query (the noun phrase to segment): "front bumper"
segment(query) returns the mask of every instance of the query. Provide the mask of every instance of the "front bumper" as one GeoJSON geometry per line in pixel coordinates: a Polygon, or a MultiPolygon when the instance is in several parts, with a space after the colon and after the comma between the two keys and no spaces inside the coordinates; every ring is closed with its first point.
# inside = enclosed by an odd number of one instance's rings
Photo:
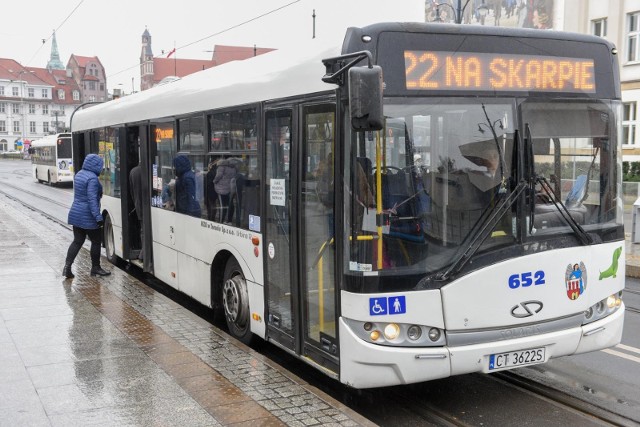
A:
{"type": "Polygon", "coordinates": [[[546,347],[545,362],[552,358],[593,351],[614,346],[621,341],[624,317],[624,303],[616,312],[605,318],[587,325],[533,336],[455,347],[431,347],[417,348],[382,346],[368,343],[358,338],[341,318],[339,323],[340,333],[340,381],[355,388],[369,388],[422,382],[450,376],[476,372],[490,372],[488,360],[491,354],[542,347],[546,347]]]}

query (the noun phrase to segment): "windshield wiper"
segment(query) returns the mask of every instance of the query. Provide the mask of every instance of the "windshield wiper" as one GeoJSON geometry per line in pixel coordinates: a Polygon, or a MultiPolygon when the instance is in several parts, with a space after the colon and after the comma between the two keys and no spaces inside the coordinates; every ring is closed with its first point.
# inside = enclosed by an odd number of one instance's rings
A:
{"type": "Polygon", "coordinates": [[[535,176],[536,183],[541,183],[541,187],[553,203],[555,207],[568,224],[573,230],[583,245],[588,245],[593,243],[593,239],[572,216],[564,203],[556,197],[555,193],[552,190],[550,185],[545,177],[535,176]]]}
{"type": "Polygon", "coordinates": [[[529,234],[532,234],[534,229],[535,213],[535,204],[536,190],[535,192],[536,179],[535,166],[533,150],[533,142],[529,125],[527,122],[525,125],[525,136],[524,140],[526,161],[525,159],[526,169],[525,167],[526,178],[528,182],[530,203],[529,204],[529,234]]]}
{"type": "Polygon", "coordinates": [[[435,275],[435,280],[442,281],[447,280],[451,275],[460,271],[473,256],[481,246],[485,240],[489,237],[500,220],[513,204],[528,187],[528,182],[522,180],[507,197],[502,197],[500,201],[493,207],[489,206],[485,210],[478,221],[479,227],[464,240],[461,246],[465,249],[457,253],[448,269],[435,275]]]}
{"type": "Polygon", "coordinates": [[[592,237],[586,232],[570,213],[566,206],[561,200],[557,198],[546,178],[542,176],[538,176],[535,171],[535,162],[533,152],[533,141],[530,129],[529,124],[525,124],[525,137],[527,161],[529,167],[527,171],[528,175],[527,179],[531,197],[530,202],[530,215],[529,233],[532,234],[534,229],[535,209],[536,202],[535,189],[535,185],[539,183],[542,189],[547,195],[563,218],[573,230],[583,245],[590,245],[593,241],[592,237]]]}

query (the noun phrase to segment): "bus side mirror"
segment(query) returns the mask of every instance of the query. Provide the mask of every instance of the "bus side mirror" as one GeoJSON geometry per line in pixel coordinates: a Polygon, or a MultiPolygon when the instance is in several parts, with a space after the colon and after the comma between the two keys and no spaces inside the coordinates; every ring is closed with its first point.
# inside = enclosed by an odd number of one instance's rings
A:
{"type": "Polygon", "coordinates": [[[364,67],[353,67],[348,70],[349,90],[349,101],[351,122],[353,130],[362,131],[372,131],[381,130],[384,126],[382,87],[383,82],[382,75],[382,68],[378,66],[373,66],[372,68],[364,67]]]}

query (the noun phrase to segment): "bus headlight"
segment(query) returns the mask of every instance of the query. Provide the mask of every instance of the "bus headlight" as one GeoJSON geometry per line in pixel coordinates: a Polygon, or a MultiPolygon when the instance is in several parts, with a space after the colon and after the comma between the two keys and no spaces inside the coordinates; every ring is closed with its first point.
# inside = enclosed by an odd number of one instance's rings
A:
{"type": "Polygon", "coordinates": [[[343,318],[348,327],[361,339],[367,342],[380,345],[404,347],[423,347],[444,346],[446,341],[444,330],[434,327],[423,325],[410,324],[390,322],[357,321],[352,319],[343,318]]]}
{"type": "Polygon", "coordinates": [[[431,328],[430,327],[428,336],[431,341],[435,342],[439,340],[441,335],[440,330],[436,328],[431,328]]]}
{"type": "Polygon", "coordinates": [[[613,294],[591,306],[584,312],[583,325],[596,321],[608,316],[618,310],[622,304],[622,290],[619,293],[613,294]]]}
{"type": "Polygon", "coordinates": [[[407,335],[410,340],[413,341],[419,340],[422,334],[422,329],[417,325],[412,325],[408,328],[407,333],[407,335]]]}
{"type": "Polygon", "coordinates": [[[397,324],[393,323],[390,323],[385,326],[384,331],[384,335],[387,340],[392,341],[396,339],[399,336],[400,332],[400,328],[397,324]]]}

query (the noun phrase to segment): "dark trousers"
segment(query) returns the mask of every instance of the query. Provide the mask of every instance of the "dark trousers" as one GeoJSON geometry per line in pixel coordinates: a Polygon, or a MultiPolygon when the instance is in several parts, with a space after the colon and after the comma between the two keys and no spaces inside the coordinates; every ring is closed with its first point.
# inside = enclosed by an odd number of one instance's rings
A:
{"type": "Polygon", "coordinates": [[[69,246],[65,263],[67,265],[72,265],[86,238],[88,236],[91,242],[90,252],[92,267],[100,267],[100,256],[102,232],[102,228],[92,229],[84,229],[79,227],[73,226],[74,238],[73,242],[69,246]]]}

